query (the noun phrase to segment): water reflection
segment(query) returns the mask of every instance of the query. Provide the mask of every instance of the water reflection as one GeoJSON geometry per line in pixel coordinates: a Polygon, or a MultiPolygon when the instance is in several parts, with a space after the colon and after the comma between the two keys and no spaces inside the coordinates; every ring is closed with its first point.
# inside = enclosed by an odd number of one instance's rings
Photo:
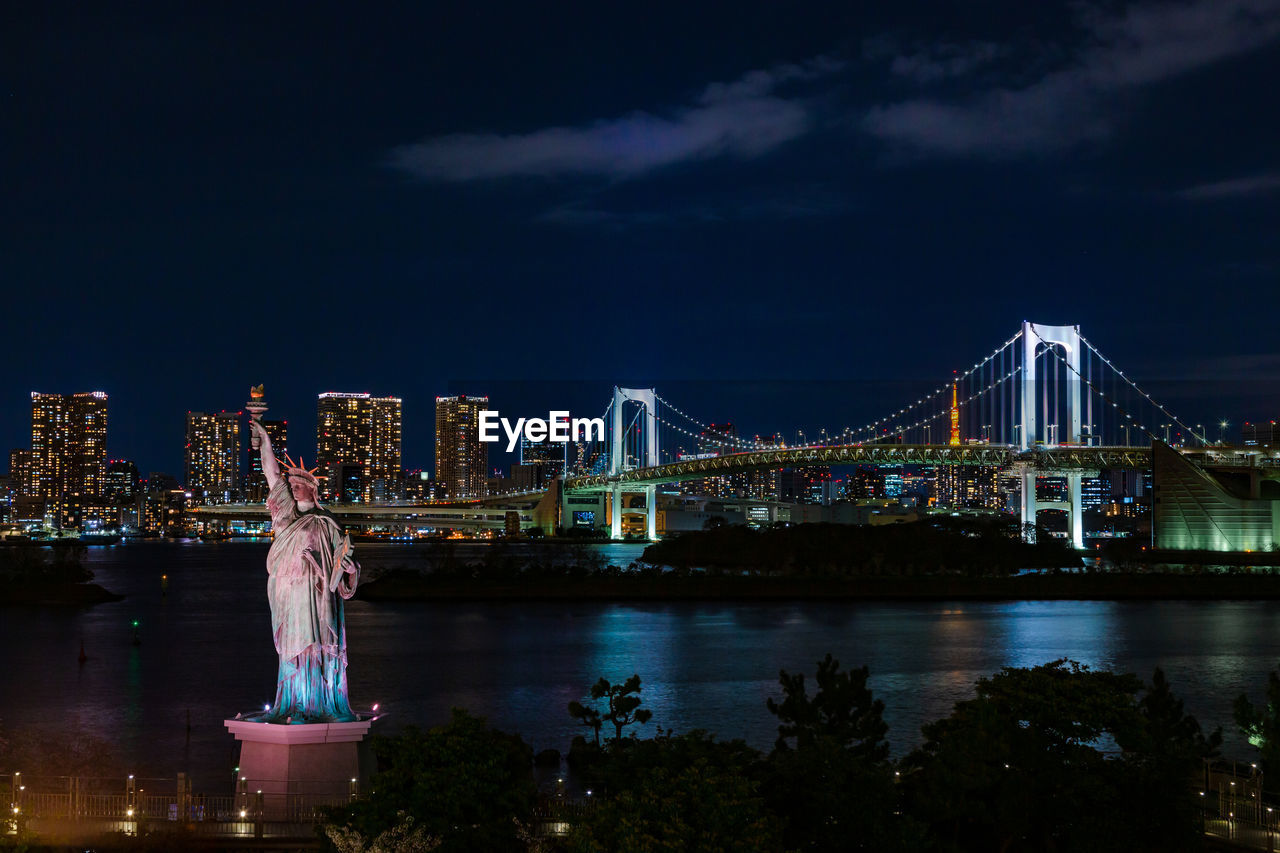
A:
{"type": "MultiPolygon", "coordinates": [[[[900,755],[920,742],[920,725],[947,714],[955,702],[971,696],[974,682],[1007,666],[1031,666],[1061,657],[1148,677],[1159,664],[1190,711],[1208,725],[1224,724],[1230,749],[1249,754],[1230,726],[1232,700],[1242,691],[1261,699],[1267,673],[1280,660],[1280,612],[1269,602],[672,603],[378,604],[355,601],[348,606],[351,697],[359,708],[380,703],[387,727],[442,724],[453,706],[464,707],[542,747],[566,748],[573,735],[586,733],[564,710],[602,675],[616,681],[638,672],[655,725],[683,731],[701,727],[768,749],[776,736],[777,721],[765,710],[766,697],[779,697],[778,670],[811,674],[828,651],[846,667],[870,666],[872,690],[885,702],[893,750],[900,755]]],[[[10,689],[0,693],[0,718],[8,729],[43,728],[50,732],[84,732],[113,742],[133,770],[165,778],[186,768],[200,787],[224,783],[232,765],[231,743],[221,719],[269,702],[277,665],[265,595],[265,543],[145,543],[90,553],[101,583],[129,598],[87,609],[7,609],[0,621],[0,643],[11,650],[10,689]],[[133,647],[130,620],[142,622],[142,646],[133,647]],[[81,637],[90,659],[77,662],[81,637]],[[186,709],[193,713],[188,749],[186,709]],[[167,595],[159,578],[169,574],[167,595]]],[[[377,544],[368,548],[374,558],[409,562],[414,557],[377,544]]],[[[633,559],[637,546],[622,546],[609,560],[633,559]]]]}

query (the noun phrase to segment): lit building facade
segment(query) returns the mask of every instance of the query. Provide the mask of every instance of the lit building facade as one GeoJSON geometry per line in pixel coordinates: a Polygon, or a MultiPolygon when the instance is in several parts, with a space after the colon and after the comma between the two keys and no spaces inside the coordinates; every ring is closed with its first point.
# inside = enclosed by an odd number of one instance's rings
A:
{"type": "Polygon", "coordinates": [[[488,467],[488,444],[480,441],[479,432],[480,412],[488,409],[489,397],[459,396],[436,397],[436,482],[449,499],[464,499],[484,497],[487,491],[488,467]]]}
{"type": "Polygon", "coordinates": [[[90,392],[67,395],[32,392],[32,442],[30,464],[24,484],[25,496],[45,502],[45,518],[59,528],[76,527],[82,523],[84,507],[101,500],[104,482],[108,423],[108,395],[103,392],[90,392]]]}
{"type": "Polygon", "coordinates": [[[372,503],[386,501],[398,496],[400,489],[402,434],[402,399],[395,397],[374,397],[367,393],[327,392],[319,395],[317,405],[317,465],[327,479],[321,481],[321,497],[328,501],[372,503]]]}
{"type": "MultiPolygon", "coordinates": [[[[246,501],[256,503],[265,502],[269,491],[265,475],[262,469],[260,453],[250,448],[243,487],[246,501]]],[[[259,421],[269,436],[274,454],[280,459],[284,459],[288,452],[288,432],[287,421],[280,421],[263,419],[259,421]]]]}
{"type": "Polygon", "coordinates": [[[104,480],[104,497],[113,502],[129,502],[134,501],[139,493],[140,474],[136,465],[132,460],[111,460],[107,463],[104,480]]]}
{"type": "Polygon", "coordinates": [[[213,505],[233,502],[239,498],[240,429],[239,412],[222,412],[216,413],[188,412],[186,432],[186,487],[191,496],[191,505],[213,505]]]}
{"type": "Polygon", "coordinates": [[[1242,446],[1258,446],[1271,447],[1280,446],[1280,433],[1277,429],[1277,423],[1274,419],[1270,421],[1259,423],[1245,422],[1242,427],[1242,446]]]}

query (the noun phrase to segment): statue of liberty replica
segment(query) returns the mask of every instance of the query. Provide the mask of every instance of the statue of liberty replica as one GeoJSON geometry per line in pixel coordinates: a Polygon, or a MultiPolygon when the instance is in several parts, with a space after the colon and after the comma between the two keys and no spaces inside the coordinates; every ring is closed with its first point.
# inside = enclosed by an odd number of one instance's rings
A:
{"type": "Polygon", "coordinates": [[[246,718],[253,721],[292,724],[353,722],[359,719],[351,709],[348,697],[344,601],[353,597],[359,578],[359,566],[351,557],[351,541],[331,513],[319,504],[319,483],[314,471],[286,457],[283,463],[276,459],[268,433],[256,417],[250,417],[251,443],[259,449],[262,469],[269,487],[267,502],[275,537],[267,556],[267,590],[274,641],[279,657],[276,697],[269,710],[246,718]]]}

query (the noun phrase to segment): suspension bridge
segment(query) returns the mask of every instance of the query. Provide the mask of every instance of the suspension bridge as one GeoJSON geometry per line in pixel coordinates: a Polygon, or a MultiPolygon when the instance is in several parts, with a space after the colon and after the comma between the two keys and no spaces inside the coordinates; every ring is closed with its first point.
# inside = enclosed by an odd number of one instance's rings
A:
{"type": "MultiPolygon", "coordinates": [[[[569,447],[577,457],[551,489],[436,505],[333,507],[334,512],[348,522],[491,527],[514,523],[552,528],[585,518],[621,539],[624,515],[642,515],[644,535],[657,539],[657,492],[662,485],[748,476],[753,472],[835,466],[915,467],[954,477],[974,468],[996,473],[1004,485],[1009,505],[1031,529],[1041,511],[1054,510],[1067,514],[1067,535],[1076,547],[1083,547],[1082,483],[1104,471],[1153,471],[1153,515],[1159,547],[1238,551],[1271,549],[1280,539],[1280,458],[1280,449],[1231,447],[1211,441],[1204,426],[1180,419],[1084,337],[1079,326],[1055,326],[1024,322],[1017,332],[979,361],[938,384],[933,391],[863,424],[818,432],[818,440],[741,437],[725,425],[701,419],[650,388],[615,388],[605,408],[605,439],[569,447]],[[1038,494],[1037,481],[1047,476],[1062,479],[1066,489],[1047,498],[1038,494]]],[[[201,508],[206,517],[235,515],[232,507],[201,508]]]]}

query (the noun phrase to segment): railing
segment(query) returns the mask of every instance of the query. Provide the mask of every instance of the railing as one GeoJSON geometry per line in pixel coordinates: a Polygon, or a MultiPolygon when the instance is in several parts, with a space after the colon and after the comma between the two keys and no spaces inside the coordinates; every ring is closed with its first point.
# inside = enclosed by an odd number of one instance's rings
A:
{"type": "Polygon", "coordinates": [[[355,793],[330,795],[249,791],[223,795],[191,794],[188,780],[181,774],[174,780],[100,779],[72,777],[39,778],[0,774],[0,793],[8,789],[9,802],[0,827],[0,835],[26,830],[42,835],[76,837],[112,833],[139,836],[160,832],[178,831],[202,835],[250,838],[291,838],[312,837],[315,825],[324,819],[323,808],[344,805],[352,800],[355,793]],[[172,792],[154,793],[156,788],[171,788],[172,792]],[[141,781],[153,791],[138,786],[141,781]],[[111,788],[117,789],[109,793],[99,792],[111,788]]]}

